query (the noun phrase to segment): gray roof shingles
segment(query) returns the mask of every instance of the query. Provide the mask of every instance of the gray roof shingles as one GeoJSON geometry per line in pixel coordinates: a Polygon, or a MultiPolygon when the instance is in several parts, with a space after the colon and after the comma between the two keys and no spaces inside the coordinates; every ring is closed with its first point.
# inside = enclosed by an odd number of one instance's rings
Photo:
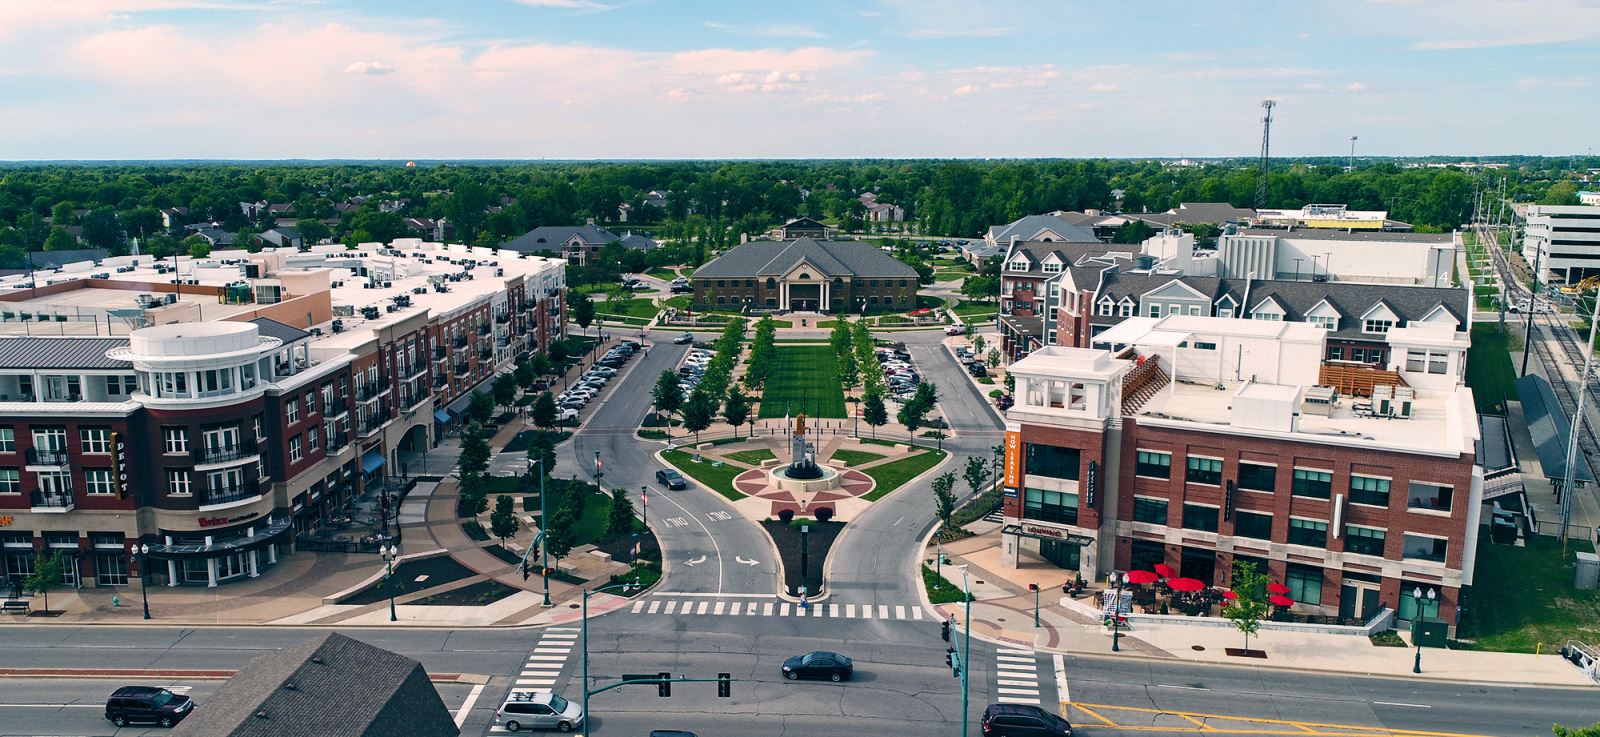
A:
{"type": "Polygon", "coordinates": [[[128,346],[128,340],[123,338],[0,336],[0,369],[80,369],[103,370],[130,369],[129,364],[106,357],[107,350],[128,346]]]}
{"type": "Polygon", "coordinates": [[[1051,230],[1067,241],[1078,242],[1091,242],[1097,240],[1092,228],[1070,223],[1063,218],[1051,215],[1028,215],[1003,226],[991,226],[990,231],[990,239],[997,243],[1008,243],[1013,236],[1023,241],[1033,240],[1046,229],[1051,230]]]}
{"type": "Polygon", "coordinates": [[[286,345],[299,341],[310,336],[309,332],[294,327],[269,318],[259,317],[249,321],[258,326],[258,331],[260,336],[279,338],[286,345]]]}
{"type": "Polygon", "coordinates": [[[580,225],[576,226],[543,226],[535,228],[520,236],[501,244],[500,248],[523,252],[560,251],[568,239],[575,235],[581,238],[586,245],[598,248],[615,241],[621,241],[620,237],[603,227],[592,225],[580,225]]]}
{"type": "Polygon", "coordinates": [[[828,277],[890,277],[917,278],[917,272],[902,262],[866,243],[853,241],[816,241],[805,237],[791,241],[752,241],[733,248],[696,270],[695,277],[726,277],[779,276],[804,260],[828,277]]]}

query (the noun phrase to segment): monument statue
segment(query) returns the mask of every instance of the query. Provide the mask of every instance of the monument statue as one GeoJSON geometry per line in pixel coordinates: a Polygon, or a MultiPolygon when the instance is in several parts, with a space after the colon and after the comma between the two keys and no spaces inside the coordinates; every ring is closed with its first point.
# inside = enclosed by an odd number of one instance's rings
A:
{"type": "Polygon", "coordinates": [[[805,415],[802,413],[797,416],[794,432],[791,438],[791,462],[786,470],[785,474],[788,478],[800,480],[822,478],[823,472],[816,463],[815,450],[813,446],[805,440],[805,415]]]}

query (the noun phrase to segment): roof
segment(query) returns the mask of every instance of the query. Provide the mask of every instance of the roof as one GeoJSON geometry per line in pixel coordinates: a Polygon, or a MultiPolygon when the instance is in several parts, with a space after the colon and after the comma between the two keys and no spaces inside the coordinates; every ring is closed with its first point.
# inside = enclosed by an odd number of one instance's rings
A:
{"type": "Polygon", "coordinates": [[[1022,241],[1031,241],[1042,240],[1038,237],[1046,230],[1052,231],[1063,240],[1071,242],[1090,242],[1098,240],[1092,229],[1081,225],[1076,225],[1054,215],[1029,215],[1003,226],[991,226],[987,238],[997,243],[1008,243],[1013,236],[1022,241]]]}
{"type": "MultiPolygon", "coordinates": [[[[0,369],[81,369],[124,370],[128,368],[126,362],[107,358],[107,351],[128,346],[128,339],[122,338],[0,336],[0,369]]],[[[0,311],[6,308],[0,305],[0,311]]]]}
{"type": "Polygon", "coordinates": [[[263,337],[278,338],[284,345],[288,345],[311,336],[309,332],[294,327],[269,318],[259,317],[249,321],[258,327],[259,335],[263,337]]]}
{"type": "Polygon", "coordinates": [[[636,250],[642,250],[646,251],[656,249],[659,245],[657,242],[647,237],[636,234],[630,234],[623,237],[619,242],[624,248],[636,250]]]}
{"type": "Polygon", "coordinates": [[[806,237],[789,241],[752,241],[733,248],[696,270],[694,280],[707,277],[779,276],[804,260],[827,277],[843,276],[860,277],[892,277],[917,278],[915,270],[872,245],[857,241],[817,241],[806,237]]]}
{"type": "Polygon", "coordinates": [[[1477,465],[1482,466],[1486,472],[1508,469],[1515,469],[1518,465],[1511,439],[1506,416],[1485,414],[1480,416],[1480,442],[1477,449],[1476,460],[1477,465]]]}
{"type": "Polygon", "coordinates": [[[573,226],[542,226],[531,230],[521,236],[500,244],[500,248],[523,252],[559,251],[570,238],[577,236],[585,245],[599,247],[615,241],[621,241],[620,237],[603,227],[588,224],[573,226]]]}
{"type": "Polygon", "coordinates": [[[106,258],[108,254],[108,250],[97,248],[78,249],[47,251],[31,251],[27,254],[35,268],[41,268],[59,266],[70,263],[86,261],[100,261],[106,258]]]}
{"type": "Polygon", "coordinates": [[[806,217],[801,217],[786,222],[781,229],[804,229],[827,230],[828,226],[816,220],[806,217]]]}
{"type": "Polygon", "coordinates": [[[1245,221],[1255,216],[1255,211],[1251,209],[1235,207],[1225,202],[1208,202],[1206,203],[1181,203],[1178,208],[1170,209],[1164,213],[1150,214],[1126,215],[1126,217],[1133,218],[1160,225],[1171,225],[1179,223],[1192,224],[1218,224],[1233,221],[1245,221]]]}
{"type": "Polygon", "coordinates": [[[1452,244],[1454,237],[1452,233],[1425,233],[1367,230],[1354,230],[1301,228],[1292,230],[1269,228],[1243,228],[1238,231],[1238,235],[1247,236],[1279,236],[1287,238],[1338,241],[1374,241],[1452,244]]]}
{"type": "MultiPolygon", "coordinates": [[[[1530,373],[1515,381],[1516,394],[1521,403],[1525,420],[1546,479],[1565,479],[1570,424],[1549,383],[1544,377],[1530,373]]],[[[1574,479],[1578,484],[1593,483],[1595,478],[1586,456],[1581,453],[1575,455],[1574,479]]]]}
{"type": "Polygon", "coordinates": [[[299,737],[306,735],[370,736],[403,734],[430,737],[456,736],[460,731],[419,662],[333,632],[321,637],[255,658],[170,733],[175,737],[299,737]]]}

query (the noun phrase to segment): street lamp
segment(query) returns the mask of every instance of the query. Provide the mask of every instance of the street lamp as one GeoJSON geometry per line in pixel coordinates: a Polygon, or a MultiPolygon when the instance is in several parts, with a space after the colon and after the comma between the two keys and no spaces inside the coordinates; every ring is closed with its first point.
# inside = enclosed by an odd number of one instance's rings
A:
{"type": "Polygon", "coordinates": [[[1035,629],[1040,627],[1039,609],[1040,593],[1040,586],[1036,583],[1031,583],[1027,586],[1035,595],[1033,625],[1035,629]]]}
{"type": "Polygon", "coordinates": [[[1413,673],[1418,674],[1423,673],[1420,666],[1422,645],[1418,637],[1423,616],[1422,604],[1425,597],[1431,604],[1436,598],[1436,593],[1434,589],[1428,589],[1425,596],[1422,587],[1414,587],[1412,594],[1416,605],[1412,628],[1412,635],[1416,650],[1413,669],[1413,673]]]}
{"type": "Polygon", "coordinates": [[[143,619],[147,620],[151,619],[147,593],[148,579],[148,556],[150,549],[147,544],[135,544],[130,547],[130,561],[138,565],[141,582],[141,594],[143,606],[143,619]]]}
{"type": "Polygon", "coordinates": [[[1113,626],[1113,633],[1112,652],[1120,652],[1120,622],[1121,616],[1120,607],[1123,588],[1129,581],[1126,573],[1113,572],[1110,577],[1115,586],[1114,598],[1111,604],[1111,615],[1113,626]]]}
{"type": "Polygon", "coordinates": [[[963,582],[965,617],[961,676],[962,684],[962,724],[961,733],[962,737],[966,737],[969,723],[969,693],[971,662],[970,650],[971,640],[971,605],[972,597],[970,592],[969,575],[969,564],[963,564],[959,566],[962,574],[963,582]]]}
{"type": "Polygon", "coordinates": [[[547,607],[551,606],[549,579],[548,554],[548,518],[546,510],[543,459],[528,459],[529,473],[534,473],[534,467],[539,466],[538,474],[540,495],[540,520],[541,574],[544,586],[543,599],[543,606],[547,607]]]}
{"type": "Polygon", "coordinates": [[[380,545],[379,553],[386,562],[385,586],[388,590],[389,598],[391,621],[397,621],[397,617],[395,605],[395,592],[392,578],[393,572],[393,562],[400,552],[398,545],[380,545]]]}
{"type": "Polygon", "coordinates": [[[589,655],[587,621],[587,603],[591,593],[599,593],[614,588],[619,588],[625,595],[636,589],[642,589],[639,578],[636,574],[634,581],[610,584],[593,589],[584,588],[582,596],[581,625],[582,645],[582,674],[583,706],[582,717],[586,722],[591,719],[589,708],[589,697],[590,693],[588,668],[589,664],[589,655]]]}

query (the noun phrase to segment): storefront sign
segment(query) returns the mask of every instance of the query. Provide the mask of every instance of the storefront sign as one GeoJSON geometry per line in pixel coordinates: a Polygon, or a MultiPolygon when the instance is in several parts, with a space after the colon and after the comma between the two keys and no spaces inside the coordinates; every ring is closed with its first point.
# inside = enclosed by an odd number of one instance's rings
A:
{"type": "Polygon", "coordinates": [[[1004,484],[1009,487],[1021,487],[1021,447],[1020,432],[1009,430],[1006,434],[1005,449],[1004,484]]]}
{"type": "Polygon", "coordinates": [[[1061,529],[1028,524],[1024,524],[1020,527],[1023,533],[1032,536],[1063,540],[1071,536],[1070,532],[1061,529]]]}
{"type": "Polygon", "coordinates": [[[129,478],[126,447],[125,441],[120,433],[112,432],[109,437],[112,464],[113,468],[112,475],[113,491],[118,499],[125,499],[129,478]]]}
{"type": "Polygon", "coordinates": [[[221,526],[245,521],[259,516],[260,512],[253,512],[233,517],[202,517],[197,520],[200,527],[204,528],[221,526]]]}
{"type": "Polygon", "coordinates": [[[1097,493],[1098,461],[1091,460],[1088,464],[1085,483],[1086,508],[1090,509],[1094,509],[1096,505],[1097,493]]]}
{"type": "Polygon", "coordinates": [[[1006,486],[1003,491],[1004,497],[1007,498],[1018,498],[1020,495],[1020,488],[1013,486],[1006,486]]]}

